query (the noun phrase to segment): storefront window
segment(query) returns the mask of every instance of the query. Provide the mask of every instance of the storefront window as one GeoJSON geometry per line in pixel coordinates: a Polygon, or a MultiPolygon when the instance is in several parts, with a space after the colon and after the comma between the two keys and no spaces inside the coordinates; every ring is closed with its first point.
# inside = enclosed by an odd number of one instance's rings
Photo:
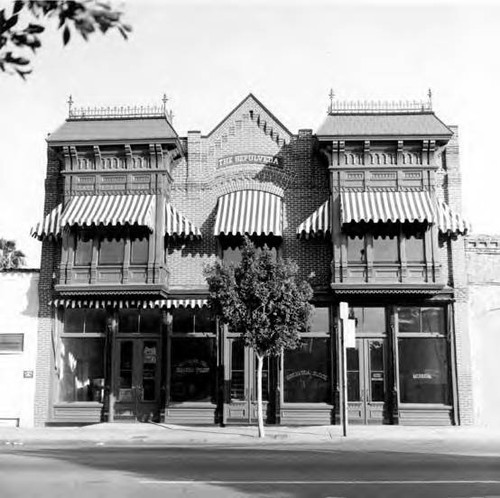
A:
{"type": "Polygon", "coordinates": [[[399,333],[434,333],[445,334],[445,309],[441,307],[400,307],[398,310],[398,315],[399,333]]]}
{"type": "Polygon", "coordinates": [[[433,403],[450,405],[450,392],[449,385],[447,343],[446,339],[437,337],[423,338],[402,338],[398,339],[399,359],[400,397],[402,403],[433,403]]]}
{"type": "Polygon", "coordinates": [[[330,401],[330,375],[329,371],[330,347],[329,338],[309,338],[304,338],[301,346],[297,350],[286,351],[284,354],[284,401],[294,403],[325,403],[330,401]]]}
{"type": "Polygon", "coordinates": [[[216,357],[215,338],[193,337],[173,337],[171,345],[172,351],[171,356],[172,360],[171,381],[171,401],[176,402],[214,402],[215,396],[215,382],[216,378],[215,373],[216,357]]]}
{"type": "Polygon", "coordinates": [[[125,241],[123,238],[108,236],[109,237],[104,237],[100,240],[99,253],[99,264],[103,265],[122,264],[124,257],[124,251],[125,241]]]}
{"type": "Polygon", "coordinates": [[[329,333],[329,307],[315,307],[313,313],[311,324],[310,332],[318,332],[329,333]]]}
{"type": "Polygon", "coordinates": [[[392,263],[397,264],[399,261],[398,238],[395,236],[373,236],[373,257],[375,263],[392,263]]]}
{"type": "Polygon", "coordinates": [[[199,333],[208,332],[213,333],[216,329],[215,319],[207,309],[202,309],[180,308],[173,311],[173,333],[190,333],[201,332],[199,333]]]}
{"type": "Polygon", "coordinates": [[[59,350],[58,373],[59,380],[58,385],[58,401],[63,402],[90,401],[102,402],[104,386],[104,338],[76,338],[62,337],[59,350]]]}
{"type": "Polygon", "coordinates": [[[103,309],[90,309],[76,308],[74,309],[66,309],[64,312],[64,333],[106,333],[108,313],[103,309]]]}
{"type": "Polygon", "coordinates": [[[161,331],[161,325],[162,313],[160,309],[121,309],[119,312],[119,333],[128,333],[159,334],[161,331]]]}
{"type": "Polygon", "coordinates": [[[381,307],[355,307],[350,309],[350,318],[354,318],[356,321],[356,331],[359,333],[386,333],[386,325],[385,308],[381,307]]]}

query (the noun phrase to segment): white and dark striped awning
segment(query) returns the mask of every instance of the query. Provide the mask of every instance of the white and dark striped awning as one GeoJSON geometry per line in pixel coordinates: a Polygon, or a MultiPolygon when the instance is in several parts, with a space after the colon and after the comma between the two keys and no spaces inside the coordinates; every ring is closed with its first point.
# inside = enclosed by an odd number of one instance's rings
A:
{"type": "Polygon", "coordinates": [[[437,201],[436,204],[437,207],[436,212],[436,223],[439,229],[443,234],[452,235],[457,234],[466,235],[471,229],[471,224],[458,213],[454,211],[443,201],[437,201]]]}
{"type": "Polygon", "coordinates": [[[386,191],[378,192],[341,192],[341,221],[343,224],[353,222],[357,223],[362,222],[422,222],[433,223],[435,220],[435,209],[429,193],[420,191],[390,192],[386,191]]]}
{"type": "Polygon", "coordinates": [[[88,196],[78,196],[71,199],[65,208],[61,218],[61,226],[71,226],[75,225],[82,226],[101,225],[108,226],[125,225],[127,224],[132,225],[147,226],[152,232],[155,222],[154,216],[155,200],[155,196],[148,194],[141,194],[137,195],[110,195],[88,196]]]}
{"type": "Polygon", "coordinates": [[[40,221],[33,226],[30,231],[30,235],[40,240],[46,237],[55,236],[59,235],[61,230],[61,218],[63,209],[63,205],[59,204],[48,214],[40,221]]]}
{"type": "Polygon", "coordinates": [[[86,298],[60,298],[52,301],[53,307],[74,308],[105,308],[107,307],[120,309],[125,308],[140,308],[145,309],[160,308],[164,309],[181,308],[204,308],[207,304],[207,299],[201,299],[197,298],[193,299],[161,299],[157,300],[139,299],[126,299],[86,298]]]}
{"type": "Polygon", "coordinates": [[[272,235],[281,237],[283,229],[282,201],[281,197],[275,195],[267,192],[251,190],[243,190],[227,194],[219,198],[216,218],[214,230],[214,235],[218,236],[222,234],[227,235],[272,235]]]}
{"type": "Polygon", "coordinates": [[[327,200],[297,227],[297,237],[307,239],[311,237],[325,236],[329,232],[331,232],[330,209],[330,200],[327,200]]]}
{"type": "Polygon", "coordinates": [[[197,238],[201,237],[201,232],[194,224],[182,215],[170,204],[166,202],[165,209],[165,231],[168,236],[186,237],[197,238]]]}

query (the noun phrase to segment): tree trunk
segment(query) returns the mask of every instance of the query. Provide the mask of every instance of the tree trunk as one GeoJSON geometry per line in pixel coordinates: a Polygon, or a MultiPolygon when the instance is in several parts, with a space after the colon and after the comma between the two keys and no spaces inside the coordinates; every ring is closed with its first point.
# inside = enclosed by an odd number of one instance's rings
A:
{"type": "Polygon", "coordinates": [[[263,417],[262,392],[262,376],[264,356],[257,354],[257,402],[258,420],[259,434],[259,438],[263,438],[265,437],[263,417]]]}

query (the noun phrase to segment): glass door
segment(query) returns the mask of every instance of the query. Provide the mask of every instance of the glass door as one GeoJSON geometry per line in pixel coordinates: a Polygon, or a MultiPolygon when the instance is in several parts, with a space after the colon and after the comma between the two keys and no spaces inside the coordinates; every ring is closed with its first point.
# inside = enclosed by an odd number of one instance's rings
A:
{"type": "Polygon", "coordinates": [[[387,362],[386,339],[380,339],[364,338],[356,340],[356,348],[347,348],[347,371],[348,411],[350,423],[372,424],[383,423],[384,417],[384,406],[386,402],[387,382],[387,362]]]}
{"type": "Polygon", "coordinates": [[[118,339],[116,343],[115,382],[116,401],[115,406],[115,419],[120,420],[131,420],[146,421],[159,419],[159,397],[160,363],[159,359],[160,351],[160,339],[152,339],[134,338],[132,339],[118,339]]]}
{"type": "MultiPolygon", "coordinates": [[[[226,393],[225,408],[225,422],[246,424],[257,422],[257,359],[253,351],[244,345],[243,340],[236,338],[229,338],[227,341],[225,368],[226,369],[225,376],[228,388],[226,393]]],[[[264,421],[266,421],[268,408],[270,383],[269,380],[269,358],[265,358],[262,375],[262,392],[264,421]]]]}

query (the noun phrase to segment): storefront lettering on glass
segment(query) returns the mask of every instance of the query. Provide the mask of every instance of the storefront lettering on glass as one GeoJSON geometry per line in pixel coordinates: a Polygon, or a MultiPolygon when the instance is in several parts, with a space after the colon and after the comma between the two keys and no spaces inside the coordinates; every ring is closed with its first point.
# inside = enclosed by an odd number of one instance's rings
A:
{"type": "Polygon", "coordinates": [[[144,349],[143,353],[144,357],[144,363],[149,364],[156,364],[156,347],[149,347],[145,346],[144,349]]]}
{"type": "Polygon", "coordinates": [[[238,164],[261,164],[274,167],[283,168],[282,159],[283,158],[271,155],[255,154],[238,154],[234,155],[228,156],[218,159],[217,168],[222,168],[232,166],[238,164]]]}
{"type": "Polygon", "coordinates": [[[428,373],[414,373],[412,377],[414,378],[412,379],[432,379],[432,375],[428,373]]]}
{"type": "Polygon", "coordinates": [[[327,375],[320,372],[314,371],[305,370],[301,370],[299,371],[292,372],[288,374],[287,374],[285,378],[287,381],[300,377],[311,377],[321,379],[322,381],[326,381],[328,380],[328,376],[327,375]]]}
{"type": "Polygon", "coordinates": [[[179,375],[186,374],[205,374],[210,372],[210,368],[208,364],[204,361],[194,359],[192,360],[188,360],[183,362],[179,364],[175,367],[175,373],[179,375]]]}

